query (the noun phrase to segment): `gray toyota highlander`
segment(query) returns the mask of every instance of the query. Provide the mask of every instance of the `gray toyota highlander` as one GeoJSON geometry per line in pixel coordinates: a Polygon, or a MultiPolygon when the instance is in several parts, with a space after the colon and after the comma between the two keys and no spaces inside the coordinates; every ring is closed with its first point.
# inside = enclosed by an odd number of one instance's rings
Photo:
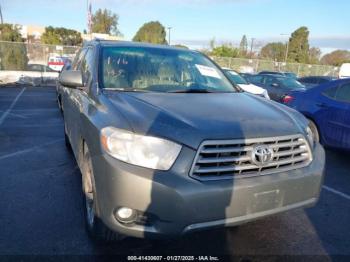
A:
{"type": "Polygon", "coordinates": [[[58,88],[58,99],[64,116],[66,145],[71,148],[81,171],[86,225],[89,233],[93,236],[105,240],[122,239],[126,236],[145,238],[171,238],[195,231],[226,226],[234,226],[267,216],[293,209],[311,206],[318,200],[324,172],[325,154],[321,145],[315,141],[307,119],[297,112],[280,104],[244,92],[232,85],[218,66],[204,55],[198,52],[173,47],[138,43],[95,40],[88,43],[81,49],[70,67],[60,73],[58,88]]]}

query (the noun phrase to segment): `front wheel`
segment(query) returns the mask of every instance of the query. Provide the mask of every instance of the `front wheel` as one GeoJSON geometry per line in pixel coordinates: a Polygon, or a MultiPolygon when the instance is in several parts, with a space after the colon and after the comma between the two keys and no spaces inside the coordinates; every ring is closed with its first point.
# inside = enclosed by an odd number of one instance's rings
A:
{"type": "Polygon", "coordinates": [[[123,239],[123,236],[107,228],[101,220],[97,215],[98,211],[96,199],[96,191],[91,159],[89,151],[85,144],[85,149],[83,154],[82,173],[82,182],[83,196],[84,208],[85,222],[87,230],[90,236],[95,239],[106,242],[114,241],[123,239]]]}

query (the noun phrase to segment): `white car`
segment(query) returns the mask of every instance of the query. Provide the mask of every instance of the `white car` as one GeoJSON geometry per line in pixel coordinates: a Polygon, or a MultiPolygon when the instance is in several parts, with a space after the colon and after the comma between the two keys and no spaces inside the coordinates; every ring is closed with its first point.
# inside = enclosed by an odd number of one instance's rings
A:
{"type": "Polygon", "coordinates": [[[340,68],[339,73],[339,78],[341,79],[345,78],[349,78],[350,76],[350,63],[343,63],[340,68]]]}
{"type": "Polygon", "coordinates": [[[229,78],[231,82],[232,82],[238,86],[245,91],[253,94],[261,96],[267,99],[270,99],[267,90],[264,89],[258,86],[254,85],[250,83],[246,80],[238,73],[235,71],[231,69],[225,68],[223,68],[223,70],[228,78],[229,78]]]}

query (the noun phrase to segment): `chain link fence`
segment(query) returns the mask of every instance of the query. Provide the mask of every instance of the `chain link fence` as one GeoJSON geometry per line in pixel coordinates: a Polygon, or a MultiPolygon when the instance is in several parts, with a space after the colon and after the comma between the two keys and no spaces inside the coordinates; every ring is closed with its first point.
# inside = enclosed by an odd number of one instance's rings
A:
{"type": "Polygon", "coordinates": [[[212,57],[212,59],[222,67],[230,68],[243,73],[256,73],[262,71],[272,71],[291,72],[295,73],[298,77],[309,76],[330,76],[337,77],[339,68],[337,67],[325,65],[314,65],[308,64],[290,63],[276,62],[268,60],[252,59],[233,58],[225,57],[212,57]]]}
{"type": "Polygon", "coordinates": [[[79,48],[75,46],[46,45],[33,43],[4,42],[0,41],[0,84],[13,84],[22,83],[30,84],[35,86],[42,85],[54,84],[58,76],[59,72],[65,64],[71,62],[79,48]]]}
{"type": "MultiPolygon", "coordinates": [[[[80,47],[74,46],[46,45],[34,43],[0,42],[0,84],[17,83],[26,83],[34,85],[41,85],[54,84],[58,76],[58,72],[62,69],[63,65],[72,61],[79,48],[80,47]]],[[[312,65],[293,63],[285,63],[256,59],[247,59],[223,57],[212,57],[220,66],[230,68],[241,72],[250,73],[254,73],[265,70],[272,71],[278,71],[293,72],[299,77],[311,75],[338,76],[338,67],[322,65],[312,65]]]]}

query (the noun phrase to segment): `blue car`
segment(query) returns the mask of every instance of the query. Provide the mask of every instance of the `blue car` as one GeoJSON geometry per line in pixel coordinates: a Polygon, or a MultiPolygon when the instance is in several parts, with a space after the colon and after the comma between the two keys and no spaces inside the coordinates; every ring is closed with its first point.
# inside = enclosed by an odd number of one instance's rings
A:
{"type": "Polygon", "coordinates": [[[343,79],[329,82],[307,90],[297,90],[293,91],[283,98],[283,103],[303,113],[310,121],[310,127],[314,133],[315,139],[320,141],[323,145],[341,149],[350,150],[350,79],[343,79]]]}

